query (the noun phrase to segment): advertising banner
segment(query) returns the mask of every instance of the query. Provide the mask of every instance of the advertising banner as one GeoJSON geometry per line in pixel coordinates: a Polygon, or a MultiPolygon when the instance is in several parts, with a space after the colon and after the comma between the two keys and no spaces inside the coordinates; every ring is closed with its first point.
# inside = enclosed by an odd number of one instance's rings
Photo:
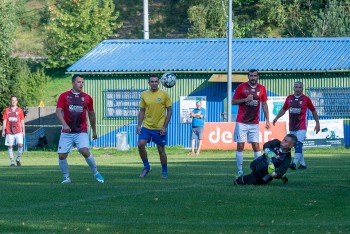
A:
{"type": "Polygon", "coordinates": [[[344,141],[344,125],[342,119],[333,119],[329,120],[320,120],[320,124],[321,130],[317,135],[314,129],[316,124],[314,120],[308,121],[308,126],[306,135],[306,139],[304,142],[304,148],[335,147],[344,146],[345,142],[344,141]]]}
{"type": "Polygon", "coordinates": [[[206,105],[206,96],[180,96],[180,123],[189,124],[193,123],[192,122],[192,118],[190,118],[190,114],[192,110],[196,108],[196,103],[199,101],[203,102],[202,103],[202,107],[206,110],[207,110],[206,105]]]}
{"type": "MultiPolygon", "coordinates": [[[[202,149],[212,149],[231,150],[235,150],[237,146],[233,139],[233,134],[235,126],[235,122],[205,122],[204,129],[202,145],[202,149]]],[[[286,122],[277,122],[275,127],[271,124],[269,131],[265,127],[265,122],[259,122],[259,129],[260,131],[259,136],[259,140],[261,151],[264,143],[273,139],[277,139],[282,140],[286,133],[286,122]]],[[[250,143],[245,143],[245,149],[252,149],[250,143]]]]}

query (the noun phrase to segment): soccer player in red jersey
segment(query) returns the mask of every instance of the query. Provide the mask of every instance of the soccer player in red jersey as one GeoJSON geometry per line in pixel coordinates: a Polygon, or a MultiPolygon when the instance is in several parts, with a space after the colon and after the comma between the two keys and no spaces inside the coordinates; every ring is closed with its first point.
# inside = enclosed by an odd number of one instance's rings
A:
{"type": "Polygon", "coordinates": [[[289,111],[289,133],[293,134],[297,136],[298,141],[295,146],[295,150],[294,161],[290,166],[291,170],[295,170],[298,163],[300,162],[299,169],[307,169],[302,149],[306,134],[307,128],[307,110],[310,110],[316,123],[315,130],[317,134],[320,130],[320,125],[318,115],[314,106],[310,98],[303,94],[303,83],[300,81],[296,81],[294,84],[294,94],[289,95],[286,99],[284,105],[273,121],[274,126],[279,118],[285,114],[288,109],[289,111]]]}
{"type": "Polygon", "coordinates": [[[11,163],[10,166],[15,166],[14,159],[13,150],[13,146],[16,141],[18,147],[16,161],[17,166],[21,166],[20,158],[22,154],[23,150],[23,138],[25,134],[24,114],[22,109],[17,106],[18,101],[16,96],[11,96],[11,106],[5,109],[3,116],[3,122],[2,137],[6,136],[5,143],[8,147],[8,152],[9,158],[11,163]]]}
{"type": "Polygon", "coordinates": [[[245,141],[251,143],[254,151],[254,158],[258,158],[261,154],[259,144],[259,124],[260,102],[262,105],[263,111],[265,115],[266,121],[266,129],[270,128],[269,118],[266,89],[262,84],[258,84],[259,74],[257,70],[253,69],[248,72],[248,82],[243,83],[238,86],[233,97],[232,102],[233,105],[239,105],[238,113],[236,121],[236,125],[234,133],[234,140],[237,144],[236,158],[238,171],[237,176],[243,175],[243,153],[245,141]]]}
{"type": "Polygon", "coordinates": [[[62,93],[59,97],[56,110],[57,117],[62,125],[62,129],[58,147],[59,165],[63,175],[64,179],[61,183],[70,183],[71,181],[69,174],[67,157],[72,148],[74,143],[75,143],[79,151],[84,157],[87,163],[90,167],[94,175],[98,182],[104,183],[104,179],[100,173],[98,172],[94,157],[89,150],[89,141],[87,119],[88,115],[93,135],[93,140],[97,139],[96,126],[96,119],[93,104],[93,100],[89,94],[82,92],[84,84],[84,77],[75,73],[72,78],[72,89],[66,92],[62,93]]]}

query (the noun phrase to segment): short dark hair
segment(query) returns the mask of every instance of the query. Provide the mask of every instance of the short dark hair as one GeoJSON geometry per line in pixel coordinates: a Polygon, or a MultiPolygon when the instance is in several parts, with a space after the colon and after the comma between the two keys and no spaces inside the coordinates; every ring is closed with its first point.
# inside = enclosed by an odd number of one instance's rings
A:
{"type": "Polygon", "coordinates": [[[154,77],[158,78],[159,81],[159,78],[157,74],[150,74],[149,77],[149,82],[151,77],[152,79],[154,77]]]}
{"type": "Polygon", "coordinates": [[[17,100],[18,99],[16,95],[11,95],[10,99],[14,98],[14,96],[17,100]]]}
{"type": "Polygon", "coordinates": [[[292,139],[293,143],[294,146],[296,144],[298,140],[296,136],[293,134],[287,134],[286,136],[292,139]]]}
{"type": "Polygon", "coordinates": [[[259,71],[256,69],[251,69],[248,71],[248,75],[251,73],[257,72],[259,76],[259,71]]]}
{"type": "Polygon", "coordinates": [[[74,82],[77,77],[85,78],[81,75],[79,74],[74,74],[72,77],[72,82],[74,82]]]}

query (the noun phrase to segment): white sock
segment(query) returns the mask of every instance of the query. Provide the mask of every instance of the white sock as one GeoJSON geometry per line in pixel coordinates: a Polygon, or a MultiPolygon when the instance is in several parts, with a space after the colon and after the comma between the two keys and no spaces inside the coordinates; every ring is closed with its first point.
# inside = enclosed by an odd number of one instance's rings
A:
{"type": "Polygon", "coordinates": [[[294,158],[294,164],[297,165],[300,160],[302,156],[302,154],[300,153],[295,153],[294,158]]]}
{"type": "Polygon", "coordinates": [[[20,158],[23,152],[23,146],[22,148],[18,147],[17,156],[16,161],[20,161],[20,158]]]}
{"type": "Polygon", "coordinates": [[[255,159],[261,156],[261,152],[259,150],[258,152],[254,152],[254,159],[255,159]]]}
{"type": "Polygon", "coordinates": [[[68,163],[67,159],[60,160],[59,158],[58,162],[59,160],[59,165],[62,173],[63,175],[63,177],[69,177],[68,163]]]}
{"type": "Polygon", "coordinates": [[[14,163],[13,148],[8,148],[8,153],[11,164],[15,164],[14,163]]]}
{"type": "Polygon", "coordinates": [[[92,154],[89,154],[91,155],[87,158],[85,158],[86,161],[95,176],[97,173],[98,173],[96,164],[94,158],[92,154]]]}
{"type": "Polygon", "coordinates": [[[243,152],[236,151],[236,158],[238,171],[242,171],[243,159],[243,152]]]}
{"type": "Polygon", "coordinates": [[[301,153],[299,159],[301,165],[306,166],[303,153],[301,153]]]}

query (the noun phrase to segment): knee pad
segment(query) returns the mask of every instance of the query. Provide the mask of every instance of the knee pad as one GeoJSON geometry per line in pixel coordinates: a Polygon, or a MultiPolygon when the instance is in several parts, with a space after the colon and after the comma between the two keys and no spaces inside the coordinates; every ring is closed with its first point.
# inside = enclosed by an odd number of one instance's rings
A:
{"type": "Polygon", "coordinates": [[[303,143],[299,141],[295,144],[295,153],[302,153],[302,151],[303,143]]]}

